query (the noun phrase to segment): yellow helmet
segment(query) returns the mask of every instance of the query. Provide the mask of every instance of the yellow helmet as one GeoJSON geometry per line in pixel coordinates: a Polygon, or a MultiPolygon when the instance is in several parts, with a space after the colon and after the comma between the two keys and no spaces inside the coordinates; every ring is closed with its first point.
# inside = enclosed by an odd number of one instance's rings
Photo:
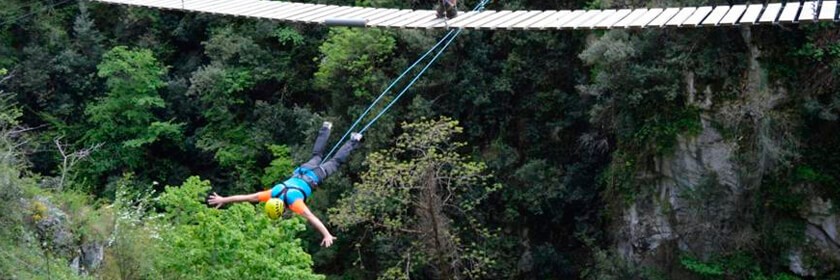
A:
{"type": "Polygon", "coordinates": [[[272,198],[267,201],[265,205],[265,211],[267,215],[270,219],[277,219],[282,216],[284,209],[284,204],[282,200],[276,198],[272,198]]]}

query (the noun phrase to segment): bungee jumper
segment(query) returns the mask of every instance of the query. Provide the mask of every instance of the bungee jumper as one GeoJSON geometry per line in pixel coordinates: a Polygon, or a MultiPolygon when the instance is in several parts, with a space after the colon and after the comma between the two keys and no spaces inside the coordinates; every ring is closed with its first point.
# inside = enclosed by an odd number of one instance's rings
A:
{"type": "MultiPolygon", "coordinates": [[[[321,220],[310,211],[305,203],[313,188],[338,169],[341,164],[346,163],[350,154],[360,143],[363,133],[368,129],[402,97],[450,45],[462,31],[459,27],[457,30],[451,30],[431,48],[398,76],[365,110],[341,138],[328,154],[326,163],[323,154],[325,145],[328,139],[332,124],[328,122],[324,122],[316,139],[311,159],[294,171],[292,177],[268,190],[256,193],[224,197],[214,193],[208,197],[208,202],[211,206],[220,207],[225,204],[240,202],[266,202],[265,210],[268,216],[273,219],[279,218],[286,207],[302,216],[320,232],[323,238],[320,244],[325,247],[330,247],[336,238],[330,233],[321,220]],[[335,156],[330,158],[334,150],[386,94],[404,77],[422,61],[436,50],[436,54],[431,59],[385,107],[357,133],[350,134],[350,140],[342,145],[335,156]]],[[[438,10],[441,17],[453,18],[457,15],[456,0],[443,0],[438,10]]],[[[481,11],[490,0],[481,0],[472,11],[481,11]]]]}
{"type": "Polygon", "coordinates": [[[335,156],[323,163],[323,152],[328,139],[332,125],[330,122],[324,122],[318,133],[310,160],[295,169],[292,176],[283,182],[275,185],[269,190],[256,193],[224,197],[214,193],[208,197],[208,202],[211,206],[220,207],[225,204],[240,202],[266,202],[265,210],[269,217],[273,219],[279,218],[286,207],[303,217],[322,234],[321,246],[330,247],[336,238],[332,235],[319,218],[312,213],[306,205],[306,200],[316,186],[330,175],[336,172],[342,163],[346,163],[351,152],[359,146],[363,134],[357,133],[351,134],[350,141],[346,142],[338,151],[335,156]]]}

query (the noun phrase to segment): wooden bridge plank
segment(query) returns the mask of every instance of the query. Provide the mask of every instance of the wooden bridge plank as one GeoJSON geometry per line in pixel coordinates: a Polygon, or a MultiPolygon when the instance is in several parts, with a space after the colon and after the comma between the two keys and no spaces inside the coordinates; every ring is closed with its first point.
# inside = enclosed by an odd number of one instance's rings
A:
{"type": "MultiPolygon", "coordinates": [[[[498,28],[506,23],[518,20],[524,20],[529,14],[537,12],[535,11],[515,11],[506,17],[497,19],[493,21],[487,23],[482,29],[488,29],[492,30],[498,28]]],[[[514,24],[519,22],[514,22],[514,24]]]]}
{"type": "Polygon", "coordinates": [[[124,1],[115,2],[121,4],[133,6],[138,6],[143,7],[169,9],[176,9],[181,10],[185,7],[186,3],[181,3],[180,1],[164,0],[155,0],[151,1],[147,0],[143,1],[139,0],[122,0],[124,1]]]}
{"type": "Polygon", "coordinates": [[[588,10],[583,13],[576,16],[576,17],[561,24],[555,25],[559,28],[563,29],[567,28],[571,29],[576,28],[583,23],[591,19],[595,16],[602,13],[602,10],[588,10]]]}
{"type": "Polygon", "coordinates": [[[664,9],[660,8],[654,8],[649,10],[644,14],[634,21],[629,25],[629,28],[643,28],[648,24],[650,23],[661,14],[663,13],[664,9]]]}
{"type": "Polygon", "coordinates": [[[540,30],[553,29],[557,29],[559,25],[561,20],[563,20],[564,15],[569,15],[562,12],[555,12],[544,18],[531,24],[527,29],[540,30]]]}
{"type": "MultiPolygon", "coordinates": [[[[342,15],[338,15],[330,17],[331,18],[335,19],[339,18],[356,19],[366,19],[366,16],[378,12],[378,9],[364,7],[366,8],[361,8],[357,11],[350,13],[342,15]]],[[[320,19],[320,21],[323,21],[329,18],[325,17],[320,19]]]]}
{"type": "Polygon", "coordinates": [[[398,10],[398,12],[394,12],[388,15],[380,17],[369,22],[368,21],[368,26],[385,26],[381,24],[394,20],[394,19],[401,17],[402,17],[413,12],[410,10],[398,10]]]}
{"type": "MultiPolygon", "coordinates": [[[[190,11],[202,11],[205,7],[215,5],[229,1],[230,0],[209,0],[211,1],[197,2],[199,3],[189,4],[185,3],[184,9],[190,11]]],[[[157,1],[155,2],[159,2],[161,1],[157,1]]]]}
{"type": "Polygon", "coordinates": [[[353,18],[349,16],[367,12],[365,9],[366,8],[356,7],[354,8],[341,10],[333,12],[334,13],[323,14],[315,16],[311,16],[306,18],[302,18],[301,21],[305,22],[320,23],[324,22],[328,18],[336,19],[337,18],[353,18]]]}
{"type": "Polygon", "coordinates": [[[688,7],[681,9],[676,15],[665,24],[665,26],[681,26],[683,22],[685,22],[694,12],[697,8],[693,7],[688,7]]]}
{"type": "Polygon", "coordinates": [[[244,16],[245,13],[250,11],[257,10],[261,10],[273,7],[275,7],[274,6],[270,4],[274,1],[257,1],[257,2],[251,5],[242,5],[244,6],[237,8],[239,9],[234,9],[230,11],[232,15],[233,14],[239,16],[244,16]]]}
{"type": "Polygon", "coordinates": [[[738,22],[739,24],[743,24],[748,25],[756,24],[761,14],[764,7],[760,4],[749,4],[744,14],[738,22]]]}
{"type": "Polygon", "coordinates": [[[101,2],[108,3],[114,3],[118,4],[132,6],[147,7],[156,8],[158,7],[162,4],[160,3],[169,2],[168,0],[120,0],[116,1],[103,1],[101,2]]]}
{"type": "Polygon", "coordinates": [[[287,20],[291,16],[312,11],[317,9],[321,9],[324,5],[307,4],[302,4],[297,6],[272,11],[268,11],[261,13],[255,15],[255,17],[266,18],[277,20],[287,20]]]}
{"type": "Polygon", "coordinates": [[[698,7],[693,14],[680,25],[681,26],[692,26],[690,27],[698,26],[707,16],[713,9],[713,8],[708,6],[704,6],[702,7],[698,7]]]}
{"type": "Polygon", "coordinates": [[[437,18],[436,12],[433,16],[420,18],[418,20],[400,27],[403,28],[419,28],[424,27],[433,22],[436,23],[443,23],[445,19],[441,18],[437,18]]]}
{"type": "Polygon", "coordinates": [[[779,18],[778,22],[783,23],[791,23],[795,21],[799,12],[800,4],[799,2],[788,2],[784,7],[779,17],[779,18]]]}
{"type": "Polygon", "coordinates": [[[778,15],[782,7],[782,3],[775,3],[771,4],[768,4],[765,8],[765,9],[760,18],[757,23],[765,23],[763,24],[771,23],[775,23],[778,15]]]}
{"type": "Polygon", "coordinates": [[[504,17],[510,14],[513,11],[500,11],[492,15],[477,21],[471,23],[464,26],[466,27],[463,28],[472,29],[477,29],[488,23],[493,21],[504,17]]]}
{"type": "Polygon", "coordinates": [[[648,26],[664,27],[666,23],[670,21],[674,16],[678,14],[681,9],[682,8],[668,8],[663,11],[663,12],[647,25],[648,26]]]}
{"type": "Polygon", "coordinates": [[[239,2],[239,3],[228,5],[227,7],[218,9],[213,13],[231,15],[235,15],[237,14],[233,11],[238,11],[243,9],[246,8],[252,7],[264,1],[255,1],[248,3],[248,1],[229,1],[232,2],[239,2]]]}
{"type": "Polygon", "coordinates": [[[231,14],[228,12],[232,9],[241,7],[244,4],[251,4],[257,1],[242,1],[230,0],[223,4],[211,6],[205,11],[212,14],[231,14]]]}
{"type": "Polygon", "coordinates": [[[456,23],[452,24],[452,23],[449,24],[451,27],[462,28],[468,24],[475,22],[494,15],[497,11],[483,11],[469,19],[456,23]]]}
{"type": "MultiPolygon", "coordinates": [[[[206,13],[216,14],[219,8],[230,5],[234,4],[238,4],[238,1],[237,1],[225,0],[227,1],[215,2],[211,3],[213,4],[208,4],[197,7],[192,10],[196,11],[206,13]]],[[[160,1],[160,3],[165,2],[167,1],[160,1]]]]}
{"type": "Polygon", "coordinates": [[[568,10],[562,10],[553,15],[557,17],[556,25],[553,27],[556,29],[561,29],[565,25],[570,22],[582,16],[587,11],[583,10],[574,10],[576,11],[568,10]]]}
{"type": "Polygon", "coordinates": [[[611,28],[614,24],[618,22],[632,12],[632,10],[630,9],[622,9],[617,11],[616,11],[613,15],[595,25],[595,28],[611,28]]]}
{"type": "Polygon", "coordinates": [[[617,12],[617,10],[613,9],[609,9],[603,11],[599,14],[573,27],[575,29],[592,29],[599,23],[605,20],[617,12]]]}
{"type": "Polygon", "coordinates": [[[819,21],[835,21],[835,17],[837,6],[837,1],[823,1],[822,4],[818,18],[819,21]]]}
{"type": "Polygon", "coordinates": [[[743,15],[747,8],[747,5],[733,5],[727,13],[721,20],[718,24],[722,26],[729,26],[736,25],[739,18],[743,15]]]}
{"type": "Polygon", "coordinates": [[[398,10],[386,9],[377,9],[377,12],[367,16],[365,18],[368,22],[372,22],[373,21],[381,18],[385,16],[389,15],[395,11],[399,11],[398,10]]]}
{"type": "Polygon", "coordinates": [[[799,15],[796,20],[798,22],[812,22],[817,21],[817,18],[819,10],[819,1],[804,1],[801,6],[801,11],[799,15]]]}
{"type": "Polygon", "coordinates": [[[329,13],[344,9],[340,6],[335,6],[327,5],[320,8],[312,10],[291,15],[284,19],[288,21],[297,22],[301,21],[301,19],[310,17],[329,13]]]}
{"type": "Polygon", "coordinates": [[[614,24],[614,27],[624,28],[628,28],[630,24],[648,11],[648,9],[646,8],[641,8],[633,11],[621,20],[618,22],[614,24]]]}
{"type": "Polygon", "coordinates": [[[298,6],[304,4],[298,3],[294,3],[284,2],[283,4],[279,4],[282,2],[271,2],[265,8],[248,10],[241,13],[242,16],[252,18],[257,18],[257,15],[268,13],[274,13],[276,12],[290,9],[292,7],[298,6]]]}
{"type": "Polygon", "coordinates": [[[410,23],[432,16],[436,12],[425,10],[416,10],[403,16],[381,23],[380,26],[392,28],[399,28],[410,23]]]}
{"type": "Polygon", "coordinates": [[[388,12],[387,9],[381,8],[368,8],[366,12],[358,15],[355,15],[355,17],[363,19],[367,21],[369,21],[370,20],[372,16],[382,13],[388,12]]]}
{"type": "Polygon", "coordinates": [[[510,27],[507,28],[509,29],[518,29],[523,30],[528,28],[532,25],[552,15],[558,14],[558,11],[544,11],[544,12],[534,15],[533,17],[519,23],[515,24],[510,27]]]}
{"type": "Polygon", "coordinates": [[[717,26],[719,23],[728,12],[730,10],[730,6],[722,5],[714,8],[710,14],[702,21],[701,25],[706,26],[717,26]]]}

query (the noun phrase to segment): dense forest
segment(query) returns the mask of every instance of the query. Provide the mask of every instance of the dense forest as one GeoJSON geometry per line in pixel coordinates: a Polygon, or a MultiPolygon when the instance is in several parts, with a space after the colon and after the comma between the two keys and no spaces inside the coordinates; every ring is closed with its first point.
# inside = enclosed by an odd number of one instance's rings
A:
{"type": "MultiPolygon", "coordinates": [[[[310,155],[315,136],[323,120],[334,123],[331,146],[388,84],[446,33],[440,30],[372,29],[332,27],[108,5],[83,1],[0,0],[0,267],[0,279],[783,279],[840,279],[840,26],[834,23],[726,27],[579,31],[464,31],[395,106],[370,129],[348,163],[316,189],[307,204],[338,237],[333,247],[319,247],[320,235],[299,216],[288,212],[281,220],[268,220],[261,204],[240,203],[216,209],[206,204],[209,193],[228,195],[262,191],[285,178],[310,155]]],[[[489,2],[487,9],[580,9],[730,4],[722,1],[554,1],[514,0],[489,2]]],[[[323,4],[431,9],[436,1],[332,0],[323,4]]],[[[460,10],[468,10],[477,1],[459,1],[460,10]]]]}

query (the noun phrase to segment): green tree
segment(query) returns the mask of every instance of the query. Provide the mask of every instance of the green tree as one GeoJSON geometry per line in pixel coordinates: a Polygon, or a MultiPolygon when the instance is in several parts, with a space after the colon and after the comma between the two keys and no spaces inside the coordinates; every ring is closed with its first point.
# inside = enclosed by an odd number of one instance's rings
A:
{"type": "Polygon", "coordinates": [[[269,145],[269,149],[272,153],[274,157],[269,166],[264,169],[265,173],[261,178],[261,182],[263,186],[270,187],[272,183],[276,183],[286,177],[294,171],[295,165],[291,158],[290,152],[288,147],[284,145],[269,145]]]}
{"type": "MultiPolygon", "coordinates": [[[[6,178],[0,182],[0,200],[8,202],[0,204],[0,223],[7,224],[13,216],[11,214],[13,207],[18,206],[21,193],[21,188],[17,180],[21,175],[19,170],[24,166],[23,161],[24,157],[19,148],[21,145],[19,119],[23,112],[12,99],[12,95],[0,90],[0,152],[0,177],[6,178]]],[[[7,70],[0,67],[0,84],[6,81],[7,70]]],[[[7,234],[11,227],[3,226],[0,230],[0,236],[7,234]]]]}
{"type": "MultiPolygon", "coordinates": [[[[199,113],[202,118],[201,126],[196,129],[196,147],[213,155],[216,162],[222,169],[221,175],[233,177],[234,191],[253,191],[253,187],[261,182],[261,171],[258,164],[259,159],[268,159],[266,147],[276,140],[272,136],[284,133],[282,129],[276,131],[272,129],[282,125],[289,120],[281,119],[279,123],[270,122],[270,128],[265,127],[267,122],[259,114],[271,107],[274,96],[278,96],[289,86],[278,87],[274,84],[288,75],[294,76],[293,71],[287,71],[288,54],[284,52],[276,57],[271,52],[259,39],[274,36],[273,28],[257,23],[252,24],[232,25],[212,29],[211,37],[202,43],[210,63],[199,68],[191,73],[188,96],[197,98],[199,113]],[[272,84],[267,87],[261,87],[263,83],[272,84]]],[[[287,33],[295,33],[287,29],[287,33]]]]}
{"type": "Polygon", "coordinates": [[[315,74],[315,86],[326,89],[330,89],[341,94],[352,92],[357,97],[372,98],[374,93],[387,79],[381,68],[385,66],[396,46],[395,39],[386,31],[379,29],[361,29],[335,28],[330,31],[329,38],[319,48],[322,56],[318,70],[315,74]]]}
{"type": "Polygon", "coordinates": [[[313,273],[311,267],[313,262],[309,254],[303,251],[300,240],[294,236],[306,228],[301,218],[271,221],[251,204],[236,204],[224,210],[207,207],[203,202],[210,188],[210,182],[196,177],[190,177],[180,186],[168,186],[160,198],[160,204],[166,210],[159,229],[163,241],[162,250],[158,256],[158,267],[165,279],[325,279],[313,273]]]}
{"type": "MultiPolygon", "coordinates": [[[[492,235],[479,222],[481,217],[474,215],[476,208],[497,186],[488,184],[485,164],[478,162],[473,162],[456,151],[466,144],[451,140],[462,131],[457,122],[444,117],[439,120],[424,120],[401,126],[406,132],[397,139],[395,147],[368,155],[366,162],[370,169],[363,174],[353,193],[341,199],[336,207],[331,210],[330,222],[343,229],[358,225],[364,225],[372,228],[382,237],[382,241],[396,247],[402,260],[398,260],[382,277],[393,278],[400,274],[406,277],[418,269],[431,269],[440,279],[473,278],[483,276],[494,263],[482,241],[492,235]]],[[[381,256],[385,260],[391,256],[381,256]]]]}
{"type": "MultiPolygon", "coordinates": [[[[12,100],[13,95],[0,89],[0,202],[0,239],[0,276],[11,279],[85,279],[77,275],[67,264],[67,259],[51,250],[50,246],[34,238],[40,238],[33,226],[46,210],[43,204],[29,203],[34,191],[39,189],[36,179],[32,177],[25,158],[32,139],[30,129],[25,128],[19,119],[24,111],[12,100]]],[[[0,68],[0,86],[12,78],[4,68],[0,68]]]]}
{"type": "Polygon", "coordinates": [[[257,143],[257,137],[253,137],[259,132],[254,130],[251,123],[241,121],[237,118],[243,114],[245,105],[248,101],[244,93],[253,85],[253,80],[249,70],[245,68],[228,68],[220,64],[211,64],[194,72],[191,80],[192,84],[187,94],[198,96],[202,106],[202,115],[208,124],[196,130],[197,138],[196,146],[205,151],[213,153],[215,161],[222,167],[233,169],[238,176],[239,190],[244,190],[258,182],[259,171],[256,167],[256,159],[259,153],[265,151],[257,143]]]}
{"type": "Polygon", "coordinates": [[[85,135],[86,143],[105,143],[103,154],[108,156],[99,156],[93,167],[96,172],[105,172],[124,167],[137,170],[146,163],[148,146],[165,138],[176,139],[181,138],[181,125],[170,120],[165,122],[156,114],[155,109],[165,108],[165,103],[157,91],[166,84],[163,80],[166,70],[154,57],[150,50],[130,50],[126,47],[120,46],[114,48],[105,54],[98,68],[98,75],[106,79],[108,90],[106,96],[87,106],[85,112],[92,127],[85,135]]]}

